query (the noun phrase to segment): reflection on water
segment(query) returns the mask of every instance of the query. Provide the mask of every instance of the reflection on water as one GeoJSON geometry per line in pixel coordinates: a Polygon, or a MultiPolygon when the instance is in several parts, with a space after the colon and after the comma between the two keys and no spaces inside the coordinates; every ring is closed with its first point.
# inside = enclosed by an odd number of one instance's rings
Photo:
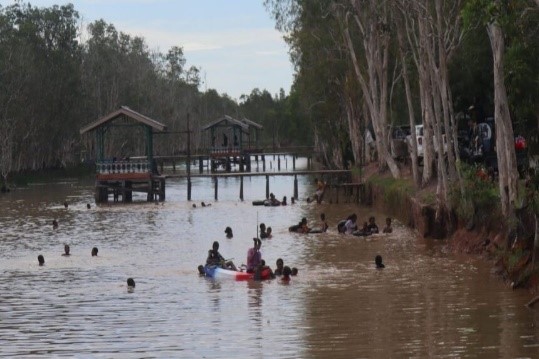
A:
{"type": "MultiPolygon", "coordinates": [[[[489,273],[489,266],[467,257],[461,258],[446,254],[442,243],[419,240],[407,229],[397,223],[393,234],[362,238],[335,234],[337,221],[354,211],[364,220],[370,210],[347,204],[338,205],[301,203],[280,208],[253,207],[250,202],[265,195],[264,177],[247,179],[244,183],[245,202],[238,201],[240,183],[233,178],[220,180],[220,201],[214,202],[211,180],[197,178],[193,188],[194,202],[212,202],[212,207],[194,208],[187,201],[184,181],[176,180],[167,182],[167,202],[161,205],[143,203],[85,207],[92,202],[92,182],[71,181],[33,186],[0,196],[0,356],[6,356],[195,357],[355,358],[360,357],[535,357],[539,351],[538,315],[523,306],[530,296],[522,291],[511,291],[489,273]],[[266,282],[211,280],[198,276],[196,266],[204,261],[212,242],[219,239],[221,254],[239,264],[244,263],[259,221],[274,228],[274,238],[263,242],[262,253],[268,264],[275,268],[275,259],[282,257],[286,265],[299,267],[299,274],[286,286],[279,279],[266,282]],[[327,214],[331,233],[305,236],[288,232],[287,228],[304,216],[314,223],[322,211],[327,214]],[[386,268],[378,271],[373,265],[376,253],[383,255],[386,268]],[[132,293],[127,292],[127,277],[135,278],[136,287],[132,293]],[[71,246],[71,257],[61,257],[64,243],[71,246]],[[225,226],[233,227],[234,239],[225,239],[225,226]],[[37,265],[37,254],[44,254],[45,266],[37,265]],[[90,255],[93,246],[100,248],[97,258],[90,255]],[[57,230],[51,229],[54,218],[60,223],[57,230]],[[66,198],[70,204],[67,210],[61,205],[66,198]]],[[[293,178],[271,178],[270,188],[278,197],[292,194],[293,178]]],[[[308,178],[300,177],[300,198],[306,198],[315,188],[308,178]]],[[[383,224],[384,214],[375,213],[379,225],[383,224]]]]}

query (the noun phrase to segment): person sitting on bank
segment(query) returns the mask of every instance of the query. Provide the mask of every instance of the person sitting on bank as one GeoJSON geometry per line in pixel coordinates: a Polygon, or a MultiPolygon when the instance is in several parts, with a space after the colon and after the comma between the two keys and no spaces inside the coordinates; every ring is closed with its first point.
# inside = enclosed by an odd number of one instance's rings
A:
{"type": "Polygon", "coordinates": [[[264,223],[260,223],[259,227],[260,229],[259,238],[264,239],[268,238],[267,237],[266,226],[264,223]]]}
{"type": "Polygon", "coordinates": [[[254,246],[248,250],[247,257],[247,262],[246,271],[249,273],[253,273],[255,270],[260,264],[262,259],[262,255],[260,251],[262,241],[258,238],[253,238],[254,244],[254,246]]]}
{"type": "Polygon", "coordinates": [[[213,248],[208,251],[208,256],[206,262],[207,265],[215,265],[223,268],[230,269],[236,271],[237,269],[232,261],[226,261],[224,257],[220,254],[218,250],[219,248],[219,243],[218,241],[214,241],[212,247],[213,248]]]}
{"type": "Polygon", "coordinates": [[[38,260],[39,266],[43,266],[45,262],[44,257],[44,256],[40,254],[39,256],[38,254],[38,260]]]}
{"type": "Polygon", "coordinates": [[[93,247],[91,253],[92,257],[95,256],[99,255],[98,254],[98,249],[97,247],[93,247]]]}
{"type": "Polygon", "coordinates": [[[231,239],[229,238],[233,238],[233,232],[231,228],[232,227],[226,227],[225,231],[224,231],[226,235],[226,238],[231,239]]]}
{"type": "Polygon", "coordinates": [[[382,257],[381,255],[377,255],[375,258],[375,264],[377,269],[381,269],[386,267],[385,266],[382,262],[382,257]]]}
{"type": "Polygon", "coordinates": [[[368,231],[372,234],[380,233],[378,227],[375,222],[375,217],[372,216],[369,218],[369,222],[367,226],[368,231]]]}
{"type": "Polygon", "coordinates": [[[63,252],[62,256],[69,256],[70,254],[70,246],[66,244],[65,243],[64,250],[64,254],[63,252]]]}
{"type": "Polygon", "coordinates": [[[274,272],[274,273],[276,276],[280,276],[283,274],[284,262],[282,258],[278,258],[276,261],[276,268],[274,272]]]}
{"type": "Polygon", "coordinates": [[[386,220],[386,225],[383,229],[383,233],[392,233],[392,219],[389,217],[387,217],[386,220]]]}

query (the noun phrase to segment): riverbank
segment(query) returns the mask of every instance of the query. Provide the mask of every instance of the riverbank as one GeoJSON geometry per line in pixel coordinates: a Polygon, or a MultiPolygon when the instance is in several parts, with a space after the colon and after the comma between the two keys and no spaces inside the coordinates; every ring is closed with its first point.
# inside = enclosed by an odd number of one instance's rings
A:
{"type": "Polygon", "coordinates": [[[410,178],[394,179],[387,173],[379,173],[374,165],[366,168],[364,175],[366,180],[364,203],[398,219],[411,228],[422,238],[436,240],[444,240],[449,250],[454,253],[460,253],[480,257],[492,264],[491,272],[499,276],[509,285],[513,288],[524,288],[536,293],[539,288],[539,270],[535,269],[532,262],[533,242],[533,219],[528,211],[522,209],[517,215],[517,231],[509,231],[507,226],[501,217],[499,209],[481,210],[481,216],[477,215],[477,211],[469,217],[462,218],[462,213],[457,210],[448,213],[436,214],[436,188],[435,184],[419,190],[415,189],[410,178]]]}

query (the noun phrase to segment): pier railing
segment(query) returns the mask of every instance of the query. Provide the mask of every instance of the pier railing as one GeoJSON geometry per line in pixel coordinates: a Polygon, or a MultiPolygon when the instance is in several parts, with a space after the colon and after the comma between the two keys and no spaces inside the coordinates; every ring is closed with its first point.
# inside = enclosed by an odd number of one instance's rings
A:
{"type": "Polygon", "coordinates": [[[130,160],[128,161],[102,161],[96,163],[96,170],[97,174],[118,174],[141,173],[151,173],[152,169],[151,164],[148,160],[130,160]]]}

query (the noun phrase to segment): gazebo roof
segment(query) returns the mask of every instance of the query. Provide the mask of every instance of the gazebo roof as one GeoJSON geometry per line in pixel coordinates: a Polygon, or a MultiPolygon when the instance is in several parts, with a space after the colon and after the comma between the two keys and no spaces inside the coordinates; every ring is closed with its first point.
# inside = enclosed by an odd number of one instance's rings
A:
{"type": "Polygon", "coordinates": [[[162,132],[166,130],[166,126],[159,122],[137,112],[133,110],[126,106],[122,106],[120,109],[105,116],[99,119],[80,129],[80,135],[89,132],[105,124],[123,116],[124,116],[133,120],[151,127],[158,132],[162,132]]]}
{"type": "Polygon", "coordinates": [[[212,122],[201,128],[204,132],[205,131],[213,127],[220,126],[224,127],[229,126],[238,126],[244,130],[247,130],[249,127],[249,125],[243,122],[233,118],[231,116],[225,115],[224,116],[212,122]]]}
{"type": "Polygon", "coordinates": [[[263,126],[253,121],[246,118],[243,118],[241,121],[245,123],[249,126],[255,127],[255,128],[259,129],[263,129],[263,126]]]}

